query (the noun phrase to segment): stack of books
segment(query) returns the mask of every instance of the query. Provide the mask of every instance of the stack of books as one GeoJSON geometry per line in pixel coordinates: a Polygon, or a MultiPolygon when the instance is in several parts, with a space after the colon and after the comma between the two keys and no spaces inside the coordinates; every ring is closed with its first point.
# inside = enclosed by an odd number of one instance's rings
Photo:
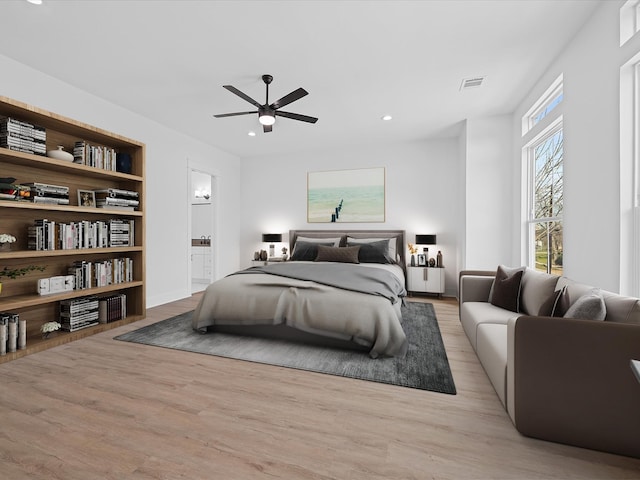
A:
{"type": "Polygon", "coordinates": [[[69,187],[65,186],[54,185],[39,183],[26,183],[24,185],[29,187],[31,192],[30,199],[35,203],[43,203],[52,204],[69,205],[69,187]]]}
{"type": "MultiPolygon", "coordinates": [[[[31,189],[29,186],[10,183],[0,182],[0,200],[16,200],[31,201],[31,189]]],[[[12,178],[6,178],[1,180],[7,180],[12,182],[16,180],[12,178]]]]}
{"type": "Polygon", "coordinates": [[[116,171],[116,151],[111,147],[92,145],[84,141],[75,142],[73,154],[75,163],[94,167],[107,170],[116,171]]]}
{"type": "Polygon", "coordinates": [[[0,116],[0,147],[21,152],[46,156],[46,130],[42,127],[10,117],[4,116],[0,116]]]}
{"type": "Polygon", "coordinates": [[[134,220],[113,219],[109,221],[109,247],[135,246],[134,230],[135,232],[134,224],[134,220]]]}
{"type": "Polygon", "coordinates": [[[87,289],[92,287],[92,263],[87,261],[79,261],[74,262],[68,269],[68,274],[74,276],[74,289],[77,290],[87,289]]]}
{"type": "Polygon", "coordinates": [[[92,326],[98,324],[99,312],[99,299],[96,297],[82,297],[80,298],[60,301],[60,321],[62,330],[71,332],[92,326]]]}
{"type": "Polygon", "coordinates": [[[126,257],[122,258],[116,258],[94,263],[94,270],[95,286],[98,287],[133,281],[133,259],[126,257]]]}
{"type": "Polygon", "coordinates": [[[99,323],[109,323],[126,318],[126,295],[123,293],[106,296],[99,299],[99,323]]]}
{"type": "Polygon", "coordinates": [[[57,238],[55,225],[55,221],[51,221],[47,219],[36,219],[33,226],[28,226],[28,248],[31,250],[43,251],[44,250],[55,250],[57,247],[57,238]]]}
{"type": "Polygon", "coordinates": [[[96,203],[97,207],[110,209],[135,210],[139,205],[139,192],[113,188],[108,188],[110,189],[95,190],[96,203]]]}
{"type": "Polygon", "coordinates": [[[33,226],[28,226],[28,249],[33,250],[80,249],[135,246],[135,221],[126,219],[112,219],[108,222],[83,220],[76,222],[55,224],[57,222],[46,219],[36,219],[33,226]]]}
{"type": "Polygon", "coordinates": [[[0,355],[4,355],[14,352],[18,349],[22,349],[26,348],[26,320],[19,320],[19,313],[0,312],[0,355]]]}

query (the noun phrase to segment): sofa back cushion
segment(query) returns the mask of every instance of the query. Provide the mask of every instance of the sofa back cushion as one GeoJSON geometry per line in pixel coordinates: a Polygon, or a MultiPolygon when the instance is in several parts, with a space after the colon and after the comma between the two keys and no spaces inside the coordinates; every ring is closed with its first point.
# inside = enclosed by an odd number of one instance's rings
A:
{"type": "Polygon", "coordinates": [[[541,314],[540,310],[543,303],[553,296],[558,280],[558,276],[540,272],[530,268],[526,268],[523,275],[522,280],[521,302],[520,309],[521,312],[531,316],[536,316],[541,314]]]}
{"type": "MultiPolygon", "coordinates": [[[[606,311],[605,321],[636,324],[640,326],[640,300],[636,298],[628,297],[602,290],[606,311]]],[[[560,289],[566,286],[566,291],[569,298],[569,304],[573,304],[580,297],[594,288],[592,286],[576,282],[566,277],[561,277],[556,285],[556,289],[560,289]]]]}

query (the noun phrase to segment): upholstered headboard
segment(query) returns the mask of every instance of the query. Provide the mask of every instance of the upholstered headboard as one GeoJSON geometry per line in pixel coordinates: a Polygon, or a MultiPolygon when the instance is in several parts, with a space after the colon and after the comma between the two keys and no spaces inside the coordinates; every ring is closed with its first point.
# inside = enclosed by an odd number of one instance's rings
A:
{"type": "Polygon", "coordinates": [[[399,264],[406,269],[406,255],[405,230],[289,230],[289,239],[290,251],[293,251],[297,237],[328,238],[341,237],[341,246],[346,246],[347,235],[353,238],[396,238],[396,249],[397,253],[400,257],[399,264]]]}

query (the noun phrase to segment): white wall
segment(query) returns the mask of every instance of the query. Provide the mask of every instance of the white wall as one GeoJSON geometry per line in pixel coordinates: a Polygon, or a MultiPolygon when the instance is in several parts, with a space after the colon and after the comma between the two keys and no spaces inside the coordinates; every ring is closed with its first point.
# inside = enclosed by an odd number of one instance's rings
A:
{"type": "MultiPolygon", "coordinates": [[[[446,295],[455,295],[457,289],[456,260],[458,254],[459,180],[458,139],[445,139],[399,144],[354,147],[333,151],[309,152],[287,155],[267,156],[244,160],[242,173],[243,185],[241,241],[241,263],[248,265],[254,251],[268,248],[261,243],[261,233],[283,233],[286,241],[289,229],[330,229],[346,227],[356,229],[406,229],[407,241],[413,243],[415,234],[437,234],[438,243],[434,248],[442,250],[446,272],[446,295]],[[320,224],[307,222],[307,172],[372,167],[386,167],[386,222],[380,223],[320,224]]],[[[277,253],[281,246],[276,246],[277,253]]]]}
{"type": "Polygon", "coordinates": [[[235,208],[240,202],[240,161],[235,157],[165,127],[155,122],[87,93],[47,75],[0,55],[0,91],[3,95],[145,143],[146,147],[146,253],[147,307],[189,296],[189,241],[188,217],[185,213],[189,207],[189,162],[215,172],[217,176],[220,216],[219,222],[225,225],[225,229],[218,229],[220,248],[224,253],[218,260],[218,274],[223,275],[237,269],[238,265],[239,224],[235,208]]]}
{"type": "MultiPolygon", "coordinates": [[[[579,281],[599,286],[607,290],[620,291],[620,264],[630,261],[629,251],[621,252],[620,193],[621,189],[619,100],[620,96],[620,68],[623,63],[623,50],[619,46],[619,11],[622,1],[603,2],[558,58],[553,62],[531,92],[516,109],[513,119],[514,125],[520,125],[521,118],[528,109],[560,74],[564,75],[564,200],[564,252],[563,259],[565,275],[579,281]]],[[[520,128],[514,128],[514,158],[520,158],[521,138],[520,128]]],[[[517,162],[512,184],[517,188],[523,166],[517,162]]],[[[522,245],[523,228],[515,228],[518,238],[514,245],[522,245]]],[[[513,198],[520,198],[522,193],[519,188],[513,198]]],[[[622,178],[626,183],[630,178],[622,178]]]]}
{"type": "Polygon", "coordinates": [[[465,258],[461,269],[474,269],[495,270],[498,264],[514,265],[519,262],[512,257],[512,210],[518,205],[513,200],[512,172],[514,161],[512,155],[512,117],[507,115],[470,119],[466,121],[465,138],[464,180],[465,190],[464,228],[465,258]]]}

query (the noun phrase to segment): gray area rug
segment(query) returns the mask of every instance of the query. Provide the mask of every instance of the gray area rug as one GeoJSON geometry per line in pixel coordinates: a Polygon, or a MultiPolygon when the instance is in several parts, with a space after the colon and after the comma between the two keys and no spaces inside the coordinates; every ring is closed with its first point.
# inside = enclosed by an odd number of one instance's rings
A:
{"type": "Polygon", "coordinates": [[[385,358],[371,359],[366,352],[353,351],[273,339],[251,337],[222,333],[200,334],[191,328],[191,311],[115,337],[119,340],[262,363],[408,387],[449,394],[457,394],[432,304],[407,302],[402,308],[403,320],[402,324],[409,341],[408,354],[403,358],[385,358]]]}

